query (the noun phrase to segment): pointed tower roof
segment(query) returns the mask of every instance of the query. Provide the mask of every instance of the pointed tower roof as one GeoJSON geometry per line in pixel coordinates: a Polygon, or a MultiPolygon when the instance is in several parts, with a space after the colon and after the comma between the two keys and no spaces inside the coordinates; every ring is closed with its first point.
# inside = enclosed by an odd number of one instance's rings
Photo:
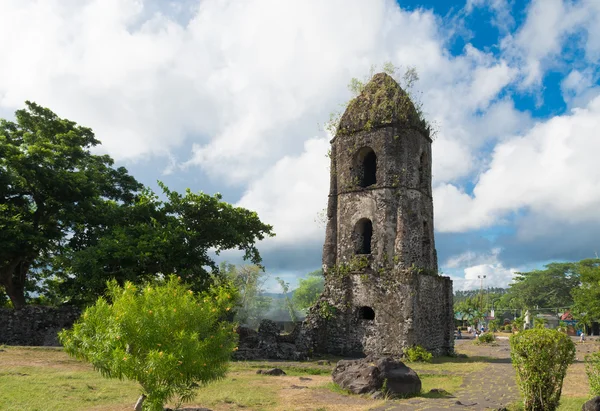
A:
{"type": "Polygon", "coordinates": [[[369,82],[359,96],[351,100],[341,118],[336,135],[346,135],[361,131],[366,131],[377,128],[393,125],[410,126],[419,128],[426,132],[427,128],[419,116],[409,96],[392,77],[385,73],[377,73],[369,82]]]}

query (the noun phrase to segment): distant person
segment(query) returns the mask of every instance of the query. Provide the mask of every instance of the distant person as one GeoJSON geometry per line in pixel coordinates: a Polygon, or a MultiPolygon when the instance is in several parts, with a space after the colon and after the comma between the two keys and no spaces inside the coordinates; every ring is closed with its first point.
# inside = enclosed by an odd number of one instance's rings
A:
{"type": "Polygon", "coordinates": [[[472,332],[472,327],[469,325],[467,328],[467,331],[470,335],[472,332]]]}
{"type": "Polygon", "coordinates": [[[459,340],[460,339],[462,338],[462,334],[460,328],[458,328],[457,336],[459,340]]]}
{"type": "Polygon", "coordinates": [[[585,333],[582,331],[580,335],[580,343],[584,343],[585,339],[585,333]]]}

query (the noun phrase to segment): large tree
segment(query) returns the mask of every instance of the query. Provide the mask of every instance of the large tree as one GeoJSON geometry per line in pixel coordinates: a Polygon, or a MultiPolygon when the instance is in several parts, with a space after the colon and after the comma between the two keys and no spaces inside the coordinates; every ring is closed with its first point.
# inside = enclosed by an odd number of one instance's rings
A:
{"type": "Polygon", "coordinates": [[[217,253],[227,249],[239,249],[245,251],[244,258],[258,265],[262,262],[255,242],[272,235],[272,227],[262,223],[255,212],[223,202],[219,194],[213,196],[202,193],[193,193],[188,189],[184,195],[169,190],[164,184],[159,183],[166,198],[162,200],[148,189],[144,190],[133,205],[114,209],[113,218],[120,223],[113,225],[97,239],[85,237],[55,258],[52,264],[52,277],[57,279],[59,295],[69,298],[73,303],[85,303],[93,301],[104,291],[106,281],[113,278],[121,284],[127,281],[137,282],[149,280],[158,275],[177,274],[195,291],[204,291],[213,281],[219,270],[211,255],[211,250],[217,253]]]}
{"type": "Polygon", "coordinates": [[[238,323],[252,327],[257,327],[271,307],[272,302],[272,298],[264,295],[264,284],[268,276],[260,266],[247,264],[239,266],[225,262],[222,262],[219,267],[219,272],[223,274],[232,284],[237,290],[239,295],[234,320],[238,323]]]}
{"type": "Polygon", "coordinates": [[[589,325],[593,321],[600,321],[600,259],[587,259],[579,262],[579,271],[581,283],[579,287],[573,289],[571,292],[574,302],[573,310],[576,318],[589,325]]]}
{"type": "Polygon", "coordinates": [[[28,109],[17,111],[15,123],[2,120],[0,125],[0,283],[17,309],[25,304],[24,288],[34,267],[37,280],[44,279],[48,287],[45,291],[54,296],[56,302],[89,303],[106,291],[106,280],[116,279],[120,285],[127,281],[138,283],[162,275],[175,273],[196,291],[205,291],[219,269],[211,257],[211,251],[219,252],[226,249],[239,249],[245,252],[244,258],[260,265],[261,259],[255,242],[273,234],[272,227],[261,222],[256,213],[224,202],[219,194],[213,196],[188,190],[183,194],[172,191],[159,182],[164,196],[163,200],[139,183],[122,168],[112,169],[113,160],[108,156],[92,155],[89,149],[99,143],[90,129],[60,118],[49,110],[27,102],[28,109]]]}
{"type": "Polygon", "coordinates": [[[578,263],[552,263],[545,266],[544,270],[535,270],[528,272],[517,273],[507,292],[502,299],[502,305],[508,307],[528,309],[535,308],[548,308],[569,307],[574,303],[571,294],[571,290],[579,286],[579,268],[578,263]]]}
{"type": "Polygon", "coordinates": [[[135,193],[142,186],[123,168],[112,168],[113,161],[108,155],[92,155],[89,149],[99,144],[91,129],[79,126],[74,122],[60,118],[51,111],[31,102],[26,102],[27,108],[15,112],[16,122],[0,120],[0,284],[17,310],[25,305],[25,288],[31,268],[39,263],[41,257],[54,254],[67,244],[74,231],[88,233],[101,226],[101,221],[113,204],[128,204],[134,201],[135,193]]]}
{"type": "Polygon", "coordinates": [[[316,302],[323,291],[324,287],[324,278],[322,269],[319,269],[312,272],[308,273],[307,278],[299,279],[298,287],[294,290],[293,299],[297,307],[301,309],[306,310],[312,306],[316,302]]]}

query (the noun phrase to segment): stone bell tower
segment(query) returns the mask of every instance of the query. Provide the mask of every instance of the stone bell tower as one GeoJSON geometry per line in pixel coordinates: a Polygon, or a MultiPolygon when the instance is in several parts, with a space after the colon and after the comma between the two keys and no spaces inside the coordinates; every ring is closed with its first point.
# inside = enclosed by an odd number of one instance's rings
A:
{"type": "Polygon", "coordinates": [[[431,178],[431,140],[428,129],[419,116],[409,97],[391,76],[381,73],[374,76],[360,95],[351,101],[342,117],[331,147],[331,169],[326,236],[323,252],[323,265],[325,277],[325,289],[319,301],[309,312],[298,341],[306,350],[339,355],[383,354],[400,355],[406,347],[421,345],[437,355],[453,352],[453,317],[452,280],[438,275],[434,235],[431,178]]]}

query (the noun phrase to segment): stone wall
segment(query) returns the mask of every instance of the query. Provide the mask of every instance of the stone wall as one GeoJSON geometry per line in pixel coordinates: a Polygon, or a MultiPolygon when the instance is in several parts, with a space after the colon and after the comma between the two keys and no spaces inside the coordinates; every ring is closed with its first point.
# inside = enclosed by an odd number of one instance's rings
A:
{"type": "Polygon", "coordinates": [[[452,353],[454,348],[452,298],[452,281],[447,277],[426,274],[411,270],[384,270],[380,272],[366,269],[359,274],[348,273],[339,279],[340,285],[332,284],[331,279],[319,301],[311,310],[305,321],[297,343],[298,351],[354,357],[371,354],[380,355],[401,355],[406,348],[416,345],[422,346],[436,355],[447,355],[452,353]],[[365,318],[363,309],[372,310],[373,318],[365,318]]]}
{"type": "Polygon", "coordinates": [[[244,327],[238,327],[239,340],[238,349],[232,357],[236,360],[255,360],[260,359],[267,360],[271,359],[276,360],[296,360],[305,359],[306,354],[298,351],[294,343],[298,336],[300,329],[299,325],[289,334],[280,334],[279,328],[276,323],[270,320],[262,320],[257,331],[244,327]]]}
{"type": "Polygon", "coordinates": [[[34,306],[28,306],[20,310],[16,310],[4,308],[0,308],[0,344],[10,345],[33,346],[60,346],[57,337],[58,332],[65,328],[70,328],[79,317],[82,311],[79,308],[70,306],[60,307],[34,306]]]}
{"type": "Polygon", "coordinates": [[[429,350],[436,355],[447,355],[454,352],[454,327],[453,294],[452,282],[449,277],[441,276],[423,275],[419,275],[416,296],[415,321],[415,341],[420,345],[429,350]]]}

